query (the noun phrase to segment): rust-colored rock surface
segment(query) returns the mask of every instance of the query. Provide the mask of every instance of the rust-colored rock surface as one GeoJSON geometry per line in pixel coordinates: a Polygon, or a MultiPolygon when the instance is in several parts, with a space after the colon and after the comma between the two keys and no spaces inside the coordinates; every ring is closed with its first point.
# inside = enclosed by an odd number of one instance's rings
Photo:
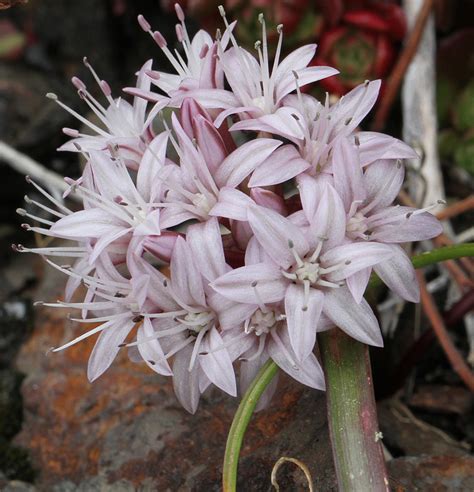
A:
{"type": "MultiPolygon", "coordinates": [[[[22,430],[14,442],[30,450],[38,475],[35,485],[38,490],[64,492],[97,490],[126,491],[139,490],[146,491],[182,490],[205,491],[220,490],[221,467],[227,433],[238,402],[214,390],[206,394],[196,415],[189,415],[175,400],[170,379],[157,376],[144,366],[131,363],[124,352],[98,381],[91,384],[86,379],[86,363],[95,340],[90,339],[60,353],[50,353],[49,349],[74,336],[80,329],[66,320],[66,311],[43,308],[37,310],[33,334],[23,346],[16,364],[27,376],[23,384],[25,418],[22,430]]],[[[260,413],[252,420],[244,445],[239,473],[242,490],[268,491],[272,466],[283,455],[298,458],[309,466],[317,490],[336,490],[325,415],[324,395],[283,379],[270,409],[260,413]]],[[[47,268],[36,298],[55,299],[61,296],[63,278],[47,268]]],[[[282,490],[298,490],[302,482],[300,470],[289,466],[278,473],[282,490]]]]}

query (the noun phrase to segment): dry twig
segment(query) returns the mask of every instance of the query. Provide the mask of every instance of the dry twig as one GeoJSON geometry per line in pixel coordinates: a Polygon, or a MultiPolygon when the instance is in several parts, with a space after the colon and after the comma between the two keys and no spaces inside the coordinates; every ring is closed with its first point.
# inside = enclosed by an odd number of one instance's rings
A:
{"type": "Polygon", "coordinates": [[[426,315],[429,320],[442,348],[451,364],[452,368],[459,376],[470,390],[474,393],[474,374],[464,360],[450,338],[442,318],[431,295],[427,290],[423,272],[418,271],[417,274],[420,285],[421,303],[426,315]]]}
{"type": "Polygon", "coordinates": [[[420,40],[433,5],[433,0],[425,0],[423,5],[418,15],[417,19],[403,50],[390,76],[387,81],[384,96],[381,100],[377,109],[372,126],[372,131],[380,131],[385,127],[386,121],[395,99],[406,71],[410,63],[417,51],[420,40]]]}

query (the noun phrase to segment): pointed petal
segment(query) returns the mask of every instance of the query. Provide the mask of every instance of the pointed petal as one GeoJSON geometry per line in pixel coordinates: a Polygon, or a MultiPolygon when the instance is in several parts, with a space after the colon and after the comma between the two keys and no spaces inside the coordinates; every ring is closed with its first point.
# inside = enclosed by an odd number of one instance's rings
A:
{"type": "Polygon", "coordinates": [[[324,183],[319,188],[320,199],[315,214],[310,220],[309,235],[314,246],[324,237],[324,250],[328,250],[342,243],[346,232],[346,216],[341,198],[334,188],[330,184],[324,183]]]}
{"type": "Polygon", "coordinates": [[[361,166],[364,167],[378,160],[385,159],[418,159],[419,157],[411,147],[402,141],[381,133],[366,131],[368,132],[360,132],[357,134],[360,143],[359,152],[361,166]]]}
{"type": "Polygon", "coordinates": [[[412,263],[403,249],[397,245],[390,245],[394,253],[392,257],[374,266],[374,270],[384,283],[392,290],[402,298],[415,303],[419,302],[420,297],[418,280],[412,263]]]}
{"type": "MultiPolygon", "coordinates": [[[[303,384],[316,389],[325,390],[325,385],[324,374],[319,363],[314,354],[310,354],[303,362],[298,362],[294,365],[273,338],[268,343],[268,351],[271,357],[277,365],[293,378],[303,384]]],[[[283,344],[286,348],[291,357],[297,359],[291,348],[288,335],[283,329],[278,332],[283,344]]]]}
{"type": "Polygon", "coordinates": [[[330,77],[339,73],[337,69],[331,67],[321,66],[315,67],[308,67],[296,70],[298,77],[297,82],[292,71],[286,74],[276,85],[275,91],[277,95],[277,103],[292,91],[296,90],[297,86],[302,87],[308,84],[330,77]]]}
{"type": "Polygon", "coordinates": [[[200,396],[199,381],[199,376],[200,368],[198,364],[194,365],[193,369],[189,372],[189,365],[192,352],[192,348],[188,346],[185,347],[176,354],[173,365],[173,385],[176,396],[182,405],[189,413],[194,414],[198,408],[200,396]]]}
{"type": "Polygon", "coordinates": [[[196,265],[198,265],[201,273],[207,281],[211,282],[226,272],[228,268],[225,260],[220,230],[218,222],[216,218],[212,218],[206,222],[192,225],[187,229],[186,240],[190,247],[196,265]]]}
{"type": "Polygon", "coordinates": [[[239,302],[254,304],[254,305],[259,303],[252,285],[258,290],[258,297],[265,303],[277,302],[283,299],[288,283],[282,276],[280,270],[276,265],[272,265],[268,263],[258,263],[260,264],[250,265],[233,270],[218,278],[211,284],[212,288],[229,299],[239,302]]]}
{"type": "Polygon", "coordinates": [[[247,219],[247,211],[248,207],[254,205],[254,201],[246,194],[235,188],[223,187],[220,191],[217,202],[209,212],[210,216],[230,218],[235,220],[246,221],[247,219]]]}
{"type": "Polygon", "coordinates": [[[295,263],[295,258],[290,248],[290,244],[301,258],[308,252],[309,247],[308,243],[300,229],[287,219],[283,217],[275,211],[258,206],[253,206],[248,208],[248,220],[257,239],[264,249],[267,254],[278,264],[284,268],[288,268],[295,263]]]}
{"type": "Polygon", "coordinates": [[[334,146],[334,150],[332,163],[334,178],[334,187],[343,201],[346,212],[348,212],[353,201],[365,199],[366,193],[363,184],[363,178],[362,169],[359,161],[357,148],[347,138],[339,138],[334,146]]]}
{"type": "Polygon", "coordinates": [[[199,355],[199,362],[204,372],[211,382],[224,391],[232,396],[237,396],[237,391],[235,375],[231,359],[226,348],[223,348],[223,340],[214,326],[207,335],[202,344],[202,351],[208,351],[209,353],[205,355],[199,355]]]}
{"type": "Polygon", "coordinates": [[[341,281],[359,271],[388,259],[393,255],[393,250],[388,245],[372,242],[355,243],[347,244],[333,248],[322,255],[320,259],[322,264],[326,268],[331,266],[340,265],[340,269],[328,274],[328,280],[336,282],[341,281]]]}
{"type": "Polygon", "coordinates": [[[147,202],[154,200],[153,188],[158,186],[162,183],[157,182],[157,177],[165,163],[166,152],[168,141],[168,132],[163,132],[153,139],[147,147],[140,162],[137,175],[137,189],[143,199],[147,202]]]}
{"type": "Polygon", "coordinates": [[[364,299],[358,304],[353,300],[351,295],[347,288],[343,287],[342,288],[332,289],[326,293],[324,302],[323,311],[335,324],[350,336],[363,343],[379,347],[383,346],[383,341],[377,319],[369,305],[364,299]]]}
{"type": "Polygon", "coordinates": [[[141,356],[148,366],[150,368],[157,373],[165,376],[169,376],[173,375],[170,367],[166,359],[162,348],[158,339],[150,340],[156,334],[152,324],[149,318],[145,318],[137,331],[137,335],[138,349],[141,356]]]}
{"type": "Polygon", "coordinates": [[[176,242],[172,255],[170,265],[172,286],[179,298],[187,304],[206,306],[204,291],[201,276],[192,253],[189,246],[183,238],[179,237],[176,242]]]}
{"type": "Polygon", "coordinates": [[[282,183],[302,173],[311,166],[306,160],[302,159],[296,148],[292,145],[284,145],[278,149],[255,169],[249,182],[249,187],[266,186],[282,183]]]}
{"type": "Polygon", "coordinates": [[[316,342],[316,329],[322,309],[324,298],[324,292],[311,288],[307,299],[305,299],[304,290],[301,285],[295,285],[291,284],[288,288],[285,295],[285,313],[287,317],[288,332],[292,348],[298,361],[304,361],[312,352],[316,342]]]}
{"type": "Polygon", "coordinates": [[[371,273],[371,268],[365,268],[351,275],[346,279],[346,283],[354,299],[357,303],[361,302],[369,281],[371,273]]]}
{"type": "Polygon", "coordinates": [[[379,209],[390,206],[396,198],[402,186],[405,174],[403,164],[388,160],[379,160],[368,167],[365,172],[363,179],[364,185],[367,191],[367,200],[364,204],[368,206],[375,202],[375,206],[371,208],[371,213],[379,209]]]}
{"type": "Polygon", "coordinates": [[[98,238],[105,234],[117,232],[118,228],[122,229],[122,222],[110,214],[98,208],[92,208],[90,209],[82,210],[66,216],[58,220],[50,229],[52,235],[65,238],[85,238],[89,237],[98,238]]]}
{"type": "Polygon", "coordinates": [[[219,167],[215,175],[215,182],[220,186],[237,187],[251,172],[265,161],[282,143],[281,141],[267,138],[260,138],[251,141],[240,146],[225,159],[219,167]]]}
{"type": "Polygon", "coordinates": [[[118,321],[101,332],[92,351],[88,362],[87,375],[90,382],[94,381],[106,371],[112,363],[120,349],[118,345],[122,344],[130,331],[134,326],[134,322],[128,318],[118,321]]]}

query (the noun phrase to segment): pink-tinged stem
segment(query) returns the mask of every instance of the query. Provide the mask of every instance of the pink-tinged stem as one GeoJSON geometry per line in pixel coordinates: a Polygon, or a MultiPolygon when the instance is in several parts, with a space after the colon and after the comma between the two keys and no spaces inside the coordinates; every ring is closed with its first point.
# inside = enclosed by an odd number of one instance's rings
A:
{"type": "Polygon", "coordinates": [[[378,425],[369,355],[367,346],[351,338],[339,329],[334,329],[320,334],[319,341],[326,380],[328,421],[339,490],[346,492],[356,491],[377,492],[385,492],[390,490],[378,425]]]}

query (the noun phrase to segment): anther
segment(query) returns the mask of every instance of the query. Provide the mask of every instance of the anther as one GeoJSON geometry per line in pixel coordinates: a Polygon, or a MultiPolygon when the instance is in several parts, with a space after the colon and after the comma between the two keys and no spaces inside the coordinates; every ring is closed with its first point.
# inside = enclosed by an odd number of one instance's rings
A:
{"type": "Polygon", "coordinates": [[[261,23],[265,22],[264,21],[264,15],[263,13],[259,13],[258,17],[258,21],[261,23]]]}
{"type": "Polygon", "coordinates": [[[154,366],[155,364],[156,366],[156,362],[152,360],[148,360],[148,363],[154,366]]]}
{"type": "Polygon", "coordinates": [[[175,3],[174,7],[175,7],[176,14],[180,22],[184,22],[185,18],[185,15],[181,7],[178,3],[175,3]]]}
{"type": "Polygon", "coordinates": [[[280,34],[282,33],[283,29],[283,24],[278,24],[276,28],[277,29],[277,33],[280,34]]]}
{"type": "Polygon", "coordinates": [[[112,91],[111,90],[110,86],[105,80],[101,80],[100,83],[100,87],[105,96],[107,97],[111,96],[112,91]]]}
{"type": "Polygon", "coordinates": [[[17,208],[16,211],[17,214],[21,216],[26,216],[27,214],[26,210],[21,208],[17,208]]]}
{"type": "Polygon", "coordinates": [[[164,279],[163,282],[163,286],[166,287],[168,286],[168,283],[166,279],[164,279]]]}
{"type": "Polygon", "coordinates": [[[151,26],[141,13],[140,15],[138,15],[137,19],[140,26],[145,32],[149,32],[151,30],[151,26]]]}
{"type": "Polygon", "coordinates": [[[224,7],[221,5],[219,5],[218,8],[219,14],[223,17],[227,16],[226,15],[226,13],[224,7]]]}
{"type": "Polygon", "coordinates": [[[256,287],[258,283],[257,281],[253,281],[251,284],[251,287],[254,288],[256,287]]]}
{"type": "Polygon", "coordinates": [[[158,80],[160,79],[160,75],[159,72],[152,70],[146,70],[145,73],[146,75],[154,80],[158,80]]]}
{"type": "Polygon", "coordinates": [[[356,136],[358,135],[354,136],[354,139],[355,145],[359,147],[360,145],[360,141],[358,136],[356,136]]]}
{"type": "Polygon", "coordinates": [[[72,138],[77,138],[79,135],[79,131],[75,129],[64,127],[62,130],[63,133],[68,136],[72,138]]]}
{"type": "Polygon", "coordinates": [[[344,124],[347,126],[351,123],[352,119],[352,117],[350,117],[346,119],[344,124]]]}
{"type": "Polygon", "coordinates": [[[182,43],[184,40],[184,34],[182,26],[180,24],[176,24],[175,29],[176,35],[179,42],[182,43]]]}
{"type": "Polygon", "coordinates": [[[132,320],[134,323],[138,323],[142,321],[143,321],[144,317],[141,315],[137,315],[139,316],[135,316],[132,320]]]}
{"type": "Polygon", "coordinates": [[[75,76],[74,75],[71,79],[72,84],[76,87],[77,90],[81,91],[85,91],[87,90],[86,86],[82,80],[75,76]]]}
{"type": "Polygon", "coordinates": [[[117,345],[119,346],[117,347],[122,348],[124,347],[128,344],[124,343],[121,343],[117,345]]]}
{"type": "Polygon", "coordinates": [[[52,100],[56,101],[58,100],[58,96],[54,93],[48,92],[46,95],[46,97],[52,100]]]}
{"type": "Polygon", "coordinates": [[[153,38],[160,48],[163,48],[167,46],[167,44],[166,40],[163,36],[159,31],[155,31],[154,33],[153,31],[153,38]]]}

